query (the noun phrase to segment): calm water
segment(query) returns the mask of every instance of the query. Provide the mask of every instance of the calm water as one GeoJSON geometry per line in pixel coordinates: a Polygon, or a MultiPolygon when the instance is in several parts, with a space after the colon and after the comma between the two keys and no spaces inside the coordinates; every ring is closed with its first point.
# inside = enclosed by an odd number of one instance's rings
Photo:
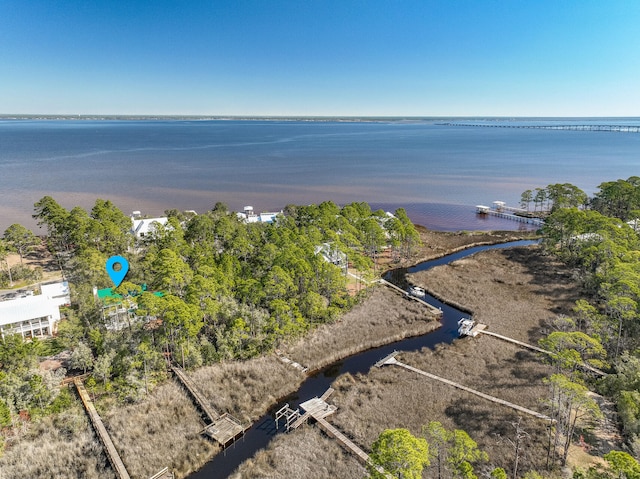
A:
{"type": "MultiPolygon", "coordinates": [[[[275,412],[286,403],[296,409],[300,403],[314,397],[320,397],[330,386],[339,375],[349,373],[353,375],[366,374],[377,361],[394,351],[417,351],[425,347],[434,348],[436,344],[451,343],[458,335],[457,321],[462,317],[469,317],[467,314],[428,295],[425,299],[428,303],[441,309],[443,314],[440,328],[430,333],[421,336],[408,338],[397,342],[352,355],[324,368],[320,371],[308,377],[301,385],[297,392],[285,398],[254,424],[237,444],[228,448],[224,454],[218,454],[199,471],[190,475],[188,479],[223,479],[229,476],[242,462],[251,457],[260,449],[266,447],[279,431],[275,428],[275,412]]],[[[518,241],[510,243],[470,248],[435,260],[424,262],[410,269],[409,272],[424,271],[433,267],[451,262],[478,252],[490,249],[500,249],[533,244],[533,241],[518,241]]],[[[405,271],[398,271],[398,276],[403,278],[405,271]]],[[[284,429],[280,420],[280,433],[284,429]]],[[[393,280],[392,276],[387,279],[393,280]]]]}
{"type": "MultiPolygon", "coordinates": [[[[0,229],[16,221],[32,227],[33,204],[44,195],[51,195],[67,208],[77,205],[90,208],[96,197],[112,199],[123,211],[142,210],[144,214],[157,215],[170,208],[205,211],[221,200],[235,211],[250,203],[258,210],[275,210],[291,203],[304,204],[331,200],[339,204],[362,200],[389,210],[403,205],[414,221],[439,230],[517,228],[517,224],[498,219],[482,220],[474,215],[472,206],[500,199],[516,205],[523,190],[558,182],[571,182],[592,195],[599,183],[638,174],[640,134],[482,128],[438,125],[438,121],[323,122],[311,121],[216,121],[4,120],[0,122],[0,229]]],[[[638,119],[595,121],[602,124],[640,123],[638,119]]]]}

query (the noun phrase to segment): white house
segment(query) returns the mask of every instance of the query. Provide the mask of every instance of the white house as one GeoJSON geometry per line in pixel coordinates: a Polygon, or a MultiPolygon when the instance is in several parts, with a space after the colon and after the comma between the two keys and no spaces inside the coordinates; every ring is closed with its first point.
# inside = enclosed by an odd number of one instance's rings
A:
{"type": "Polygon", "coordinates": [[[237,215],[240,219],[247,223],[254,223],[258,222],[267,223],[273,223],[277,215],[282,213],[282,211],[278,212],[265,212],[258,214],[255,213],[252,206],[246,206],[243,208],[243,212],[238,212],[237,215]]]}
{"type": "Polygon", "coordinates": [[[67,281],[63,281],[65,282],[61,282],[50,284],[45,284],[41,285],[41,291],[42,295],[50,298],[55,301],[58,306],[68,306],[71,302],[69,285],[67,281]]]}
{"type": "Polygon", "coordinates": [[[61,318],[58,304],[59,300],[43,295],[36,295],[0,302],[0,335],[3,339],[6,333],[17,333],[21,334],[23,338],[40,337],[50,336],[56,332],[58,322],[61,318]]]}
{"type": "Polygon", "coordinates": [[[149,218],[137,218],[134,216],[132,216],[132,233],[139,239],[143,238],[147,236],[152,233],[156,225],[166,226],[168,219],[167,217],[149,218]]]}

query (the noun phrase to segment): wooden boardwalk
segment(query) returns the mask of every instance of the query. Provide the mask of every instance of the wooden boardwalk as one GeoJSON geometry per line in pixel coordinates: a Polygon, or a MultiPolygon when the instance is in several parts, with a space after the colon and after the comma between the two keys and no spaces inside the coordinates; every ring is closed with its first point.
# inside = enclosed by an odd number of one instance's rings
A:
{"type": "Polygon", "coordinates": [[[83,384],[81,379],[75,378],[74,384],[86,410],[93,426],[103,445],[104,450],[118,479],[131,479],[123,462],[104,425],[83,384]]]}
{"type": "Polygon", "coordinates": [[[406,291],[392,283],[383,279],[379,279],[378,282],[395,290],[399,292],[408,298],[416,301],[428,308],[431,312],[437,316],[442,316],[442,311],[434,306],[428,303],[422,299],[417,297],[410,294],[406,291]]]}
{"type": "MultiPolygon", "coordinates": [[[[476,332],[495,337],[502,340],[539,352],[552,356],[556,355],[555,353],[530,344],[489,331],[485,329],[481,329],[476,332]]],[[[582,362],[578,365],[585,369],[601,376],[605,376],[606,373],[586,363],[582,362]]]]}
{"type": "Polygon", "coordinates": [[[207,426],[200,432],[213,439],[223,447],[244,433],[246,429],[238,420],[228,413],[219,414],[204,397],[198,390],[196,386],[183,369],[173,366],[171,368],[175,375],[188,391],[200,409],[207,417],[207,426]]]}
{"type": "MultiPolygon", "coordinates": [[[[333,413],[337,410],[336,406],[328,404],[326,401],[330,395],[334,392],[334,388],[329,388],[320,398],[316,397],[304,402],[300,404],[300,408],[305,412],[291,426],[288,430],[295,429],[305,422],[310,418],[314,419],[316,423],[329,437],[337,440],[339,444],[349,452],[353,454],[365,465],[371,465],[370,456],[345,435],[332,425],[325,418],[333,413]]],[[[385,476],[389,477],[382,467],[375,466],[376,470],[385,476]]]]}
{"type": "Polygon", "coordinates": [[[395,357],[396,353],[392,353],[375,364],[379,367],[386,365],[396,365],[424,376],[441,382],[483,398],[492,402],[500,404],[524,413],[547,421],[554,422],[554,420],[548,416],[502,399],[491,396],[458,383],[432,374],[413,367],[398,361],[395,357]]]}
{"type": "MultiPolygon", "coordinates": [[[[364,451],[335,427],[323,418],[317,418],[316,421],[318,425],[328,436],[337,440],[341,446],[354,455],[366,466],[371,464],[371,460],[368,454],[364,451]]],[[[378,466],[374,466],[378,472],[388,476],[382,467],[378,466]]]]}
{"type": "Polygon", "coordinates": [[[212,422],[218,419],[220,415],[200,393],[193,382],[182,368],[172,366],[171,369],[179,380],[189,392],[201,410],[207,417],[209,422],[212,422]]]}

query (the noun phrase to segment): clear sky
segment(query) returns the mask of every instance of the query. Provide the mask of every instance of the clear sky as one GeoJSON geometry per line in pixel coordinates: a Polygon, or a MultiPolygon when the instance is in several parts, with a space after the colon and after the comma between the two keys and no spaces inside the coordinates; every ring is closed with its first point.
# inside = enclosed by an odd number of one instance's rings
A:
{"type": "Polygon", "coordinates": [[[0,114],[118,114],[432,116],[640,116],[640,0],[629,0],[240,0],[210,1],[188,0],[0,0],[0,114]]]}

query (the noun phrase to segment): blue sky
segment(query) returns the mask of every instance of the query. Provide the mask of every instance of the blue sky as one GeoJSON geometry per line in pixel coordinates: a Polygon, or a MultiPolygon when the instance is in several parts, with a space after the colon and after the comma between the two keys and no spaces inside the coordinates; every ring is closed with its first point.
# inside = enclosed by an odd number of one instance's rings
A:
{"type": "Polygon", "coordinates": [[[640,1],[594,0],[439,0],[316,0],[150,1],[88,0],[0,0],[0,113],[103,114],[295,115],[502,116],[640,116],[640,1]]]}

